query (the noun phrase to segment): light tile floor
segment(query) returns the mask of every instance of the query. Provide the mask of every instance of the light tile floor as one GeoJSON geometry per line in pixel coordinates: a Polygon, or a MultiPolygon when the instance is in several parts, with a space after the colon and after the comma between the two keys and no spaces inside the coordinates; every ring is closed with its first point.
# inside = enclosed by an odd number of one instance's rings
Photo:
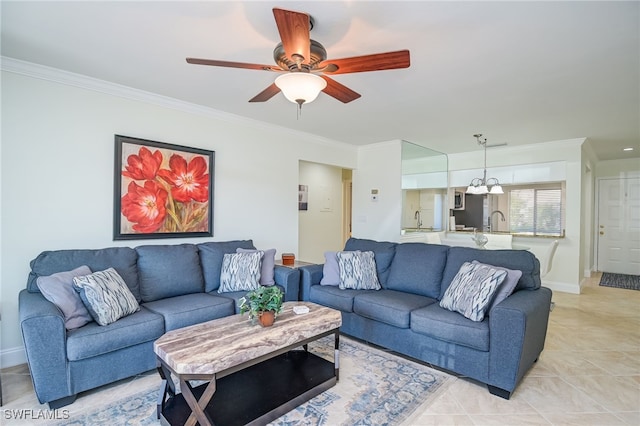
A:
{"type": "Polygon", "coordinates": [[[545,348],[539,360],[529,372],[508,401],[490,395],[484,386],[466,379],[458,379],[436,399],[425,404],[404,424],[412,425],[640,425],[640,291],[599,287],[600,273],[591,278],[580,295],[554,292],[555,309],[551,312],[545,348]]]}
{"type": "MultiPolygon", "coordinates": [[[[640,291],[599,287],[599,274],[593,277],[580,295],[554,292],[555,307],[551,314],[545,349],[536,365],[531,369],[508,401],[491,395],[483,385],[464,378],[457,378],[421,407],[406,421],[404,425],[624,425],[640,425],[640,291]]],[[[40,419],[19,422],[6,417],[2,410],[23,409],[46,410],[47,406],[37,404],[26,365],[2,369],[3,394],[5,406],[0,409],[0,423],[10,425],[47,424],[40,419]]],[[[157,374],[153,372],[84,393],[77,402],[67,408],[75,413],[103,405],[111,398],[115,400],[148,388],[158,381],[157,374]]]]}

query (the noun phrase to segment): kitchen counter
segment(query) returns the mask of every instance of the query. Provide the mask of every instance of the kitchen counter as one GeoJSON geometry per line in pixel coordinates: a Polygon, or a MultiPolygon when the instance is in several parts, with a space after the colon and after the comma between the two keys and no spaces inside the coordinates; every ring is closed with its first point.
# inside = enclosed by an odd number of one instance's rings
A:
{"type": "MultiPolygon", "coordinates": [[[[482,232],[486,235],[490,234],[505,235],[512,235],[513,237],[524,238],[529,238],[552,239],[560,239],[565,238],[564,233],[560,236],[550,235],[534,235],[523,233],[512,233],[504,231],[496,231],[494,232],[482,232]]],[[[473,235],[474,233],[473,229],[469,230],[465,230],[447,231],[446,236],[458,234],[467,235],[473,235]]],[[[476,232],[481,232],[480,229],[476,232]]]]}

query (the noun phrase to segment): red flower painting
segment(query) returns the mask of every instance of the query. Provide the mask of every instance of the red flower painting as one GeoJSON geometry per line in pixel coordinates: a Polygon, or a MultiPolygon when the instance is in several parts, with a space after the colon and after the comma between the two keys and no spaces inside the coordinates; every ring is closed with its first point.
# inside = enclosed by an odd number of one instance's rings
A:
{"type": "Polygon", "coordinates": [[[160,233],[209,232],[209,206],[210,182],[208,158],[204,155],[195,154],[167,149],[150,149],[145,146],[130,145],[128,153],[123,150],[121,175],[122,179],[122,188],[127,188],[120,200],[120,211],[125,220],[120,228],[127,228],[133,233],[141,234],[160,233]],[[138,151],[131,151],[134,147],[138,151]]]}
{"type": "Polygon", "coordinates": [[[167,191],[163,189],[154,181],[147,180],[142,187],[133,182],[129,184],[127,194],[121,198],[122,214],[132,223],[133,230],[144,233],[155,232],[161,228],[166,218],[166,213],[167,191]]]}
{"type": "Polygon", "coordinates": [[[181,155],[172,155],[169,164],[170,170],[160,170],[159,174],[172,185],[171,189],[173,198],[178,201],[185,203],[193,200],[199,202],[206,202],[208,197],[208,185],[209,177],[206,163],[202,157],[195,157],[188,163],[181,155]]]}

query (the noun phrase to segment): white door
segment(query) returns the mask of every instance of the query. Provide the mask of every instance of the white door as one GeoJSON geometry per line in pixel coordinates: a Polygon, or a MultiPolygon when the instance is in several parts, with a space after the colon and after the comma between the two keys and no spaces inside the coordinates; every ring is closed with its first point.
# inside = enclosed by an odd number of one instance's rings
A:
{"type": "Polygon", "coordinates": [[[599,181],[598,232],[598,270],[605,272],[625,274],[640,275],[640,178],[627,178],[619,179],[603,179],[599,181]]]}

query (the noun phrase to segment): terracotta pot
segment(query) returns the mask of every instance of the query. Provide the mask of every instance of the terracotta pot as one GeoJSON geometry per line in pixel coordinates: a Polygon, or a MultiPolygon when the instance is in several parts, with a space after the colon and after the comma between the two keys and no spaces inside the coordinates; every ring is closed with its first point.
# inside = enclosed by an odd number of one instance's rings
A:
{"type": "Polygon", "coordinates": [[[260,323],[263,327],[265,327],[272,326],[275,320],[275,312],[273,311],[264,311],[260,313],[259,312],[258,319],[260,323]]]}

